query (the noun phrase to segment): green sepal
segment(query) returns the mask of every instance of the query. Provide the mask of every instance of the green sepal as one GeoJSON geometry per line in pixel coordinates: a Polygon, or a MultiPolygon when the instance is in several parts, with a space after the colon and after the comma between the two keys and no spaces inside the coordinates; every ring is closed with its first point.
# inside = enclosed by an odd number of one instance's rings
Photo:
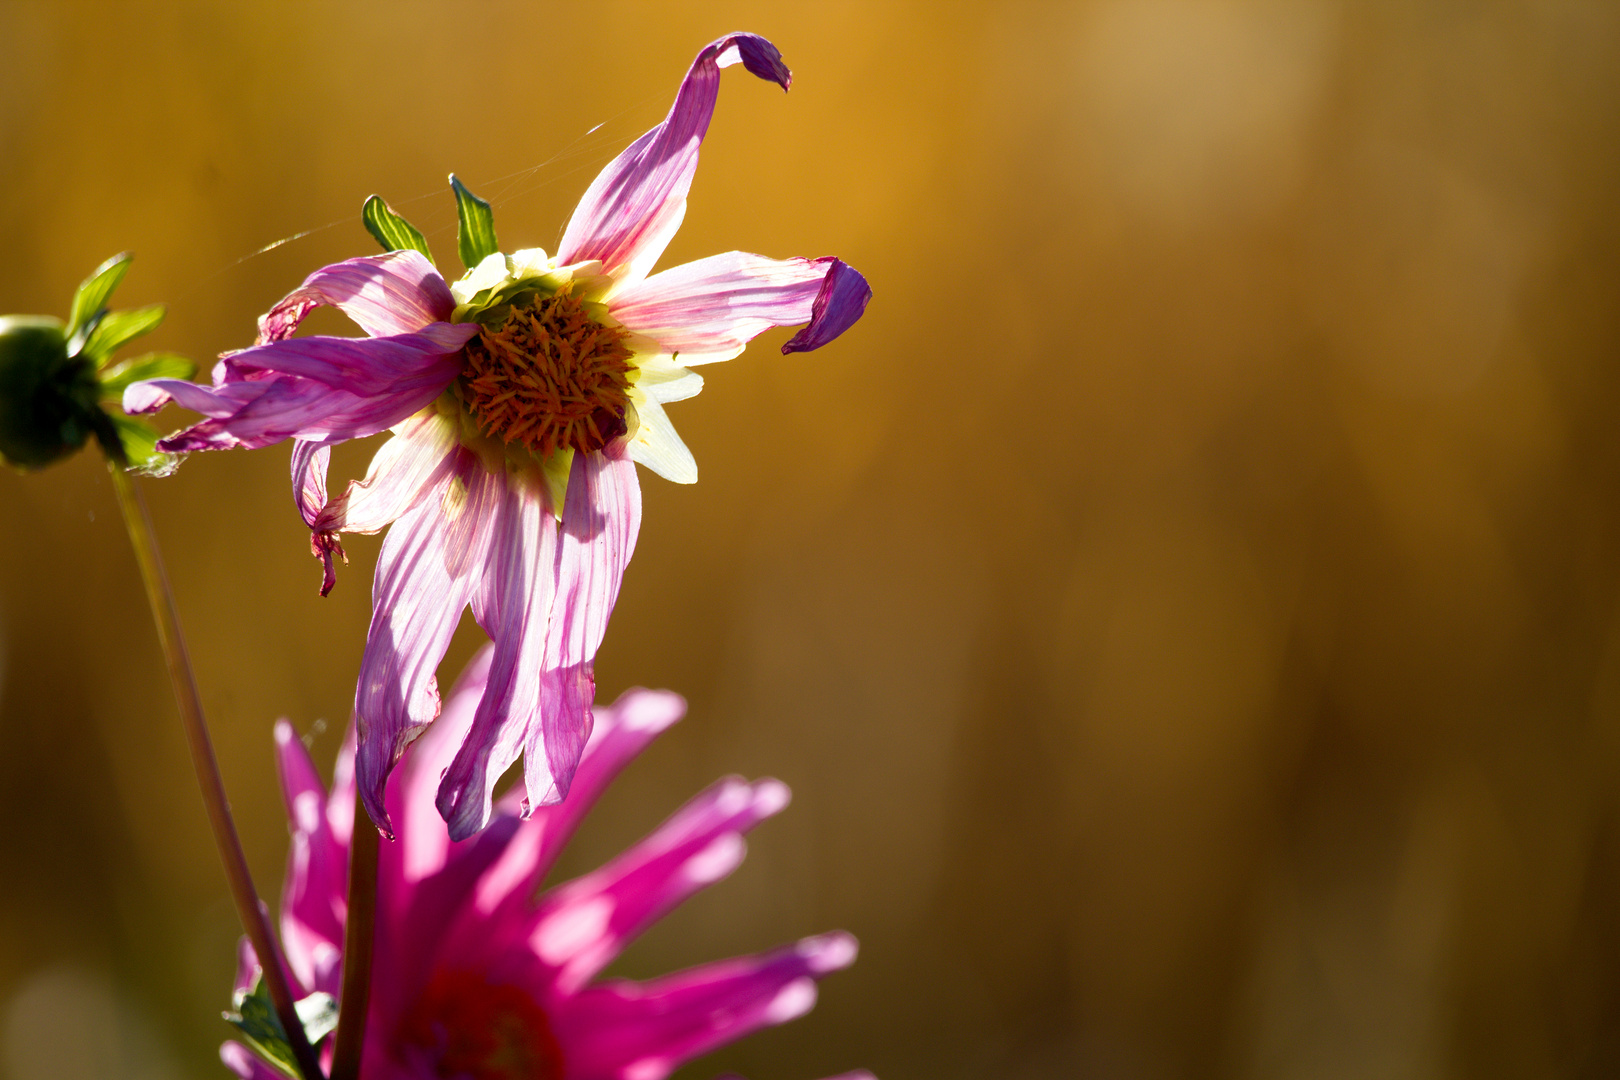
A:
{"type": "Polygon", "coordinates": [[[458,247],[460,258],[467,270],[471,270],[486,258],[499,250],[494,228],[492,211],[489,203],[471,193],[453,173],[449,178],[457,200],[458,220],[458,247]]]}
{"type": "Polygon", "coordinates": [[[101,396],[103,400],[119,400],[127,387],[134,382],[157,378],[192,379],[197,369],[195,363],[181,356],[165,353],[149,353],[117,364],[103,370],[100,376],[101,396]]]}
{"type": "Polygon", "coordinates": [[[148,422],[119,413],[108,413],[123,458],[120,462],[117,454],[109,452],[108,456],[128,470],[152,477],[165,477],[172,474],[182,462],[184,454],[158,452],[155,445],[161,436],[148,422]]]}
{"type": "Polygon", "coordinates": [[[122,281],[132,261],[132,253],[123,252],[108,259],[80,284],[73,298],[67,330],[67,335],[70,339],[78,336],[98,313],[105,308],[113,292],[122,281]]]}
{"type": "MultiPolygon", "coordinates": [[[[237,1027],[252,1050],[289,1080],[302,1080],[296,1060],[261,975],[250,993],[237,992],[232,998],[236,1012],[223,1014],[226,1020],[237,1027]]],[[[332,995],[318,992],[296,1002],[296,1009],[310,1044],[314,1046],[337,1026],[338,1005],[332,995]]]]}
{"type": "Polygon", "coordinates": [[[374,194],[365,201],[362,211],[362,220],[366,229],[386,251],[416,250],[433,263],[433,257],[423,234],[411,224],[393,211],[380,196],[374,194]]]}
{"type": "Polygon", "coordinates": [[[114,352],[130,341],[155,329],[165,319],[166,305],[156,304],[132,310],[108,312],[95,323],[79,352],[94,362],[98,368],[104,365],[114,352]]]}

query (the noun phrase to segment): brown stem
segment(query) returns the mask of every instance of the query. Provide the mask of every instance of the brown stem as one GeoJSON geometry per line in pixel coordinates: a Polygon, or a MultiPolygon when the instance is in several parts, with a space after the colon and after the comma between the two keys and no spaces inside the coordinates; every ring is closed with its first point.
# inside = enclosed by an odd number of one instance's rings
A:
{"type": "Polygon", "coordinates": [[[239,917],[260,963],[270,996],[305,1080],[325,1080],[317,1058],[299,1021],[281,954],[266,911],[259,900],[234,823],[207,727],[173,598],[144,499],[130,477],[115,463],[109,463],[109,471],[135,554],[168,670],[201,793],[239,917]]]}
{"type": "Polygon", "coordinates": [[[333,1080],[358,1080],[363,1048],[369,999],[378,875],[379,834],[357,797],[355,806],[350,858],[341,994],[331,1076],[333,1080]]]}

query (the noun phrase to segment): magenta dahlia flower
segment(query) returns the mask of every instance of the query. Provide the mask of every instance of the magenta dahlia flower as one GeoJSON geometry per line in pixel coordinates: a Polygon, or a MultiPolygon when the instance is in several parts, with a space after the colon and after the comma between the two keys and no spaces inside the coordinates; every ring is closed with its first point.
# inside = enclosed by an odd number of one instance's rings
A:
{"type": "Polygon", "coordinates": [[[220,359],[210,387],[174,379],[153,379],[128,389],[125,409],[147,414],[172,401],[207,417],[158,444],[169,452],[263,446],[291,438],[294,497],[325,567],[322,592],[330,590],[342,532],[374,533],[393,523],[378,560],[372,621],[357,687],[359,793],[374,822],[390,833],[383,783],[406,745],[439,711],[435,672],[465,606],[496,644],[488,695],[438,789],[437,804],[457,840],[475,833],[489,819],[492,783],[521,754],[527,787],[543,804],[565,796],[589,730],[594,660],[639,530],[640,497],[633,461],[677,482],[695,482],[697,468],[662,407],[697,394],[703,382],[692,366],[733,358],[766,327],[805,324],[782,352],[810,351],[833,340],[860,317],[872,293],[859,273],[836,258],[776,260],[737,251],[647,275],[683,219],[687,195],[725,66],[737,63],[786,89],[792,78],[773,45],[754,34],[732,34],[705,47],[689,69],[668,116],[606,167],[584,194],[553,257],[538,249],[499,253],[489,208],[452,177],[461,217],[459,247],[468,273],[450,284],[434,268],[421,235],[374,197],[366,204],[366,225],[391,252],[323,267],[261,318],[258,344],[220,359]],[[392,429],[393,437],[376,455],[364,480],[328,499],[325,478],[332,444],[392,429]],[[368,338],[290,337],[310,309],[338,306],[368,338]]]}
{"type": "MultiPolygon", "coordinates": [[[[817,979],[854,961],[857,943],[845,932],[816,936],[768,953],[709,964],[646,982],[595,979],[631,939],[690,895],[729,874],[744,858],[744,833],[788,804],[789,790],[777,780],[722,779],[684,806],[653,833],[602,868],[536,895],[541,881],[586,811],[622,767],[685,712],[681,698],[668,692],[630,691],[611,707],[600,709],[569,798],[521,818],[517,799],[503,800],[490,827],[469,841],[453,842],[428,796],[475,719],[493,661],[488,646],[468,667],[433,728],[410,748],[387,785],[386,800],[398,826],[398,842],[381,847],[371,993],[360,1074],[371,1080],[660,1080],[686,1061],[760,1028],[799,1017],[815,1004],[817,979]]],[[[344,747],[328,794],[300,740],[284,721],[275,728],[279,765],[293,836],[281,912],[283,942],[297,996],[340,993],[347,868],[353,818],[353,745],[344,747]]],[[[278,1074],[239,1043],[226,1043],[221,1057],[240,1077],[272,1080],[278,1074]]],[[[256,981],[258,964],[244,941],[237,991],[244,994],[256,981]]]]}

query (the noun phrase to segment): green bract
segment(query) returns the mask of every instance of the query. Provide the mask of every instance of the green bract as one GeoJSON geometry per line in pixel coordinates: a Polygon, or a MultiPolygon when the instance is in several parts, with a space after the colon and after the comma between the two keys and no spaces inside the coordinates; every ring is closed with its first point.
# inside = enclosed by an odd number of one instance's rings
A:
{"type": "Polygon", "coordinates": [[[156,430],[115,408],[124,388],[136,380],[159,377],[191,378],[196,368],[189,360],[168,354],[149,354],[112,366],[111,356],[125,344],[159,326],[166,312],[161,304],[115,313],[105,305],[127,271],[132,257],[126,252],[104,262],[77,288],[66,324],[49,316],[0,316],[0,460],[24,469],[40,468],[79,450],[93,434],[112,461],[155,474],[170,471],[178,459],[155,451],[156,430]]]}

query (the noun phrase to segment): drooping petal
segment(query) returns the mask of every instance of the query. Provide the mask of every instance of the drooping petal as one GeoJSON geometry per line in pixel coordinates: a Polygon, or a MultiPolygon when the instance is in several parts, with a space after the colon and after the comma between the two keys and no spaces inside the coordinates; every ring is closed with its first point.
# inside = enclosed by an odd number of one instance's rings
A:
{"type": "Polygon", "coordinates": [[[434,381],[441,391],[460,369],[460,349],[479,331],[477,324],[436,322],[414,332],[383,337],[359,338],[316,336],[289,339],[251,347],[228,355],[220,362],[228,369],[249,374],[260,372],[306,378],[364,397],[406,392],[404,387],[434,381]]]}
{"type": "Polygon", "coordinates": [[[736,777],[721,780],[687,804],[655,832],[604,867],[546,893],[532,918],[529,945],[544,964],[556,969],[556,984],[563,993],[576,992],[618,955],[635,936],[690,895],[733,872],[745,854],[744,833],[788,804],[787,786],[769,779],[749,784],[736,777]]]}
{"type": "Polygon", "coordinates": [[[591,988],[556,1011],[553,1022],[559,1039],[568,1047],[571,1080],[603,1080],[632,1076],[639,1080],[661,1080],[682,1063],[761,1028],[785,1022],[807,1013],[817,999],[816,980],[853,962],[859,947],[849,934],[833,933],[804,939],[797,944],[760,956],[739,958],[700,967],[645,983],[616,980],[591,988]]]}
{"type": "MultiPolygon", "coordinates": [[[[291,472],[295,503],[306,524],[312,526],[327,501],[327,476],[330,460],[330,442],[297,439],[291,457],[291,472]]],[[[324,569],[320,595],[327,596],[336,583],[334,556],[348,559],[343,551],[340,539],[333,533],[312,529],[311,542],[312,553],[321,560],[324,569]]]]}
{"type": "Polygon", "coordinates": [[[510,481],[503,486],[497,526],[492,531],[485,564],[471,601],[474,617],[493,641],[494,649],[486,688],[462,745],[443,776],[435,802],[453,840],[462,840],[474,834],[490,820],[493,784],[522,751],[541,704],[541,665],[546,657],[546,638],[556,588],[558,529],[538,486],[510,481]]]}
{"type": "Polygon", "coordinates": [[[872,296],[872,290],[863,275],[841,260],[834,259],[814,304],[810,323],[782,346],[783,354],[812,351],[837,338],[860,318],[872,296]]]}
{"type": "Polygon", "coordinates": [[[758,35],[738,33],[714,41],[701,50],[684,79],[666,120],[643,135],[599,174],[575,210],[560,245],[557,262],[564,264],[599,258],[607,274],[627,284],[644,278],[679,227],[702,141],[708,129],[717,98],[721,68],[740,62],[753,74],[788,89],[792,77],[773,44],[758,35]]]}
{"type": "Polygon", "coordinates": [[[407,891],[416,882],[444,868],[451,845],[445,824],[434,805],[434,797],[442,776],[462,744],[487,683],[494,648],[486,644],[466,665],[445,701],[441,714],[420,738],[409,746],[387,787],[385,802],[391,819],[399,825],[399,840],[382,851],[383,862],[397,864],[394,876],[398,890],[407,891]]]}
{"type": "Polygon", "coordinates": [[[373,613],[356,693],[356,719],[358,731],[357,784],[369,816],[389,835],[393,833],[384,802],[384,782],[408,742],[439,713],[439,697],[434,673],[478,579],[503,478],[492,475],[470,451],[461,451],[456,472],[396,522],[385,539],[378,560],[373,595],[373,613]]]}
{"type": "MultiPolygon", "coordinates": [[[[748,341],[770,327],[810,323],[829,279],[846,280],[847,265],[834,258],[776,260],[735,250],[665,270],[617,292],[612,305],[613,316],[631,330],[657,340],[667,352],[678,354],[681,365],[691,366],[730,359],[742,353],[748,341]]],[[[851,305],[842,300],[837,311],[844,315],[851,305]]]]}
{"type": "Polygon", "coordinates": [[[594,659],[602,640],[639,532],[642,503],[634,464],[622,446],[610,446],[601,451],[574,455],[564,510],[558,533],[556,591],[546,638],[540,688],[539,723],[530,728],[525,754],[525,784],[530,805],[554,802],[565,797],[590,733],[591,709],[595,694],[594,659]]]}
{"type": "Polygon", "coordinates": [[[425,494],[445,481],[458,460],[455,423],[435,412],[414,415],[395,427],[393,436],[374,455],[364,480],[351,482],[343,494],[326,503],[310,525],[315,531],[376,533],[416,505],[425,494]]]}
{"type": "Polygon", "coordinates": [[[212,388],[170,378],[132,384],[124,395],[125,412],[152,413],[170,401],[210,418],[161,440],[158,448],[166,452],[267,446],[290,437],[329,443],[370,435],[394,426],[433,401],[460,369],[462,327],[449,327],[454,333],[415,334],[385,339],[304,338],[246,350],[231,358],[239,361],[253,353],[252,364],[272,364],[278,358],[264,355],[279,351],[291,366],[310,371],[322,369],[335,383],[291,373],[267,372],[258,377],[220,381],[212,388]],[[387,374],[375,372],[358,384],[377,390],[371,394],[355,392],[342,385],[342,369],[377,362],[391,369],[387,374]]]}
{"type": "Polygon", "coordinates": [[[325,441],[295,440],[291,463],[291,472],[295,503],[306,524],[312,526],[327,501],[327,476],[330,460],[330,444],[325,441]]]}
{"type": "Polygon", "coordinates": [[[425,257],[413,250],[400,250],[374,256],[355,258],[324,267],[307,277],[303,284],[260,318],[258,345],[289,338],[311,309],[325,304],[339,307],[371,337],[415,332],[434,322],[447,322],[455,305],[447,284],[425,257]]]}

